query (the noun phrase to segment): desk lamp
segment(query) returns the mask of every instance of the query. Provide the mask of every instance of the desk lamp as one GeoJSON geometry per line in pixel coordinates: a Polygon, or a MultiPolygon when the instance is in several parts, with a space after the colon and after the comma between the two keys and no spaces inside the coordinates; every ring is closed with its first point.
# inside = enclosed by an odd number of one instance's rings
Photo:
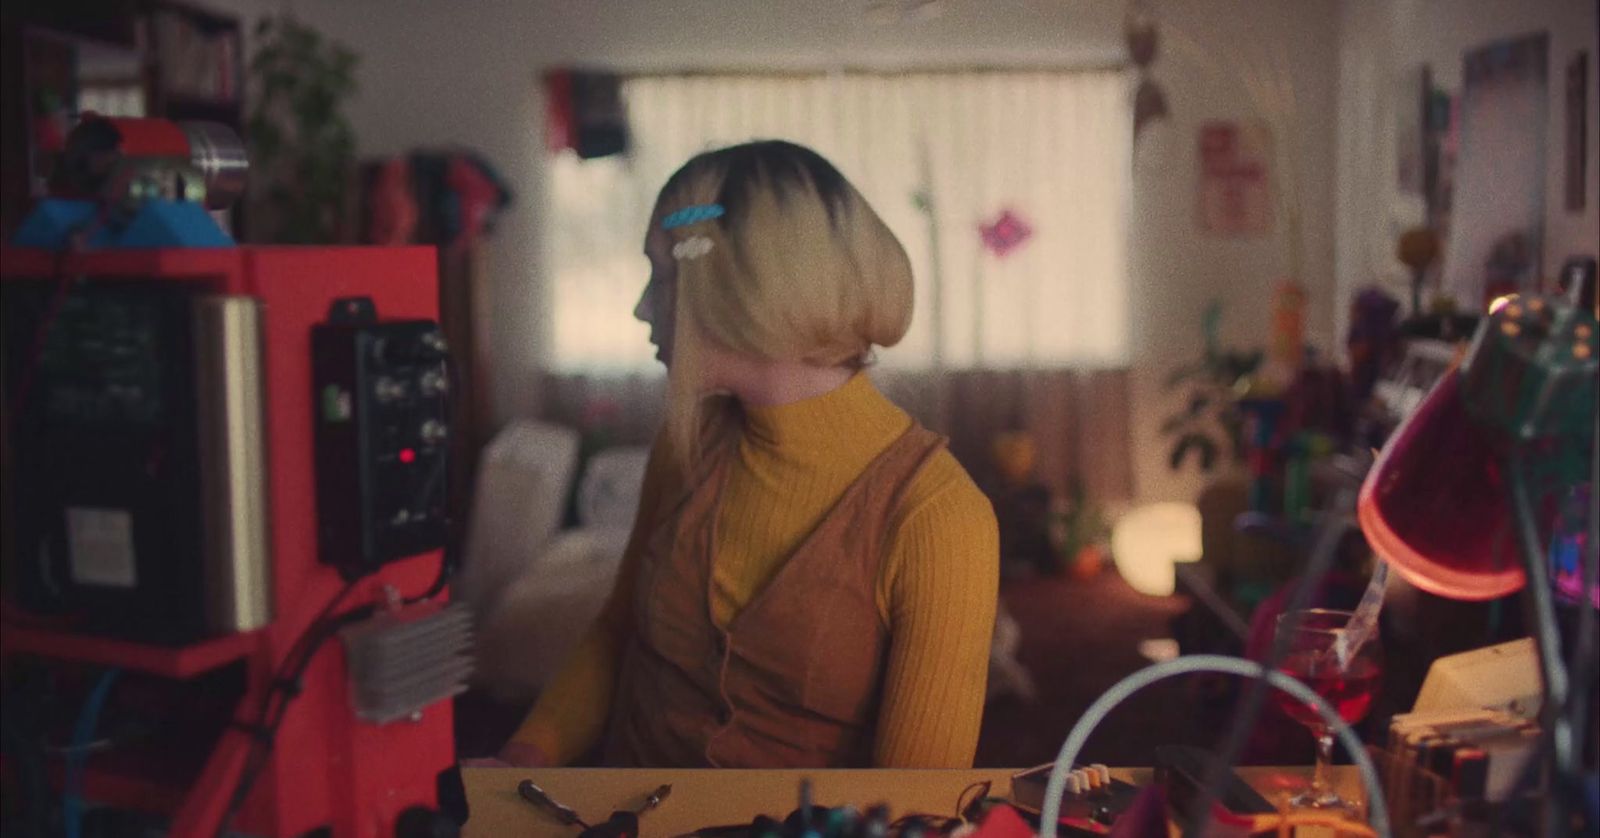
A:
{"type": "MultiPolygon", "coordinates": [[[[1484,320],[1460,366],[1445,375],[1388,441],[1362,486],[1358,506],[1359,524],[1376,552],[1407,580],[1430,593],[1453,599],[1482,601],[1524,591],[1546,694],[1541,719],[1546,738],[1541,754],[1546,783],[1542,829],[1547,835],[1568,834],[1572,818],[1593,816],[1573,804],[1581,778],[1581,741],[1594,698],[1591,691],[1595,661],[1595,610],[1580,596],[1579,628],[1566,658],[1557,620],[1544,535],[1556,520],[1561,502],[1595,481],[1596,378],[1600,354],[1595,317],[1566,299],[1525,295],[1509,301],[1484,320]]],[[[1595,514],[1591,505],[1584,547],[1582,590],[1594,591],[1597,573],[1595,514]]]]}

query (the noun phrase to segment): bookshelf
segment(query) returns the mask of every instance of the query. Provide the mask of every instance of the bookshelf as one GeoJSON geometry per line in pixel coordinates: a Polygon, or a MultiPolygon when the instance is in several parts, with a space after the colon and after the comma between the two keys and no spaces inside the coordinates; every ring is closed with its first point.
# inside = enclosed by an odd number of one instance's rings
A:
{"type": "Polygon", "coordinates": [[[218,122],[244,135],[246,72],[244,27],[238,17],[176,0],[7,0],[0,23],[0,60],[5,70],[0,90],[4,113],[0,123],[0,237],[8,238],[34,201],[45,194],[48,174],[58,145],[85,109],[113,115],[218,122]]]}
{"type": "Polygon", "coordinates": [[[147,92],[150,114],[176,120],[199,119],[224,123],[242,133],[244,75],[242,30],[238,19],[183,3],[154,1],[141,20],[142,51],[147,58],[147,92]]]}

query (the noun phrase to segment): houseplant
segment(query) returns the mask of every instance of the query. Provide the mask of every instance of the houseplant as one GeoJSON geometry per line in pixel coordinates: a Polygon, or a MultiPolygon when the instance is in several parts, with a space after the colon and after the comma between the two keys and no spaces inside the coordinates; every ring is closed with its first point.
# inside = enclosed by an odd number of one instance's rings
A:
{"type": "Polygon", "coordinates": [[[1174,439],[1169,456],[1169,466],[1179,470],[1192,453],[1197,458],[1202,471],[1209,472],[1216,466],[1219,455],[1225,451],[1232,462],[1243,462],[1246,452],[1245,428],[1246,416],[1240,405],[1241,390],[1261,365],[1265,354],[1260,350],[1223,349],[1218,334],[1222,313],[1221,302],[1213,300],[1205,309],[1202,319],[1204,347],[1201,359],[1172,371],[1167,381],[1169,391],[1187,387],[1189,396],[1184,408],[1167,418],[1161,431],[1174,439]]]}
{"type": "Polygon", "coordinates": [[[276,243],[325,244],[342,239],[355,153],[354,132],[342,109],[356,88],[354,74],[358,59],[354,52],[288,15],[263,18],[255,28],[256,50],[250,64],[253,104],[247,123],[254,188],[251,219],[253,240],[276,243]]]}

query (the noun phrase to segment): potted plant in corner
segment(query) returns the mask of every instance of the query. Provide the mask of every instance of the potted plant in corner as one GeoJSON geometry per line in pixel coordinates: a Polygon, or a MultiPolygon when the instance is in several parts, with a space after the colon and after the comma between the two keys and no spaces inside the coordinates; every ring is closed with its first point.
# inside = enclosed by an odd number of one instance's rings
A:
{"type": "Polygon", "coordinates": [[[256,49],[250,64],[254,103],[246,125],[253,173],[250,238],[263,243],[326,244],[345,240],[355,152],[354,132],[342,109],[356,88],[354,74],[358,59],[354,52],[289,15],[263,18],[255,27],[256,49]]]}

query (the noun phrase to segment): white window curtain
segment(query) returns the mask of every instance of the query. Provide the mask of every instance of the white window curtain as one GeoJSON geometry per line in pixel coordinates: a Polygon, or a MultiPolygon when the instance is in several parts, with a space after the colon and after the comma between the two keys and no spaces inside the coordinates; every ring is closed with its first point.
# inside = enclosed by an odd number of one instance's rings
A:
{"type": "Polygon", "coordinates": [[[783,138],[811,146],[835,163],[860,190],[906,246],[918,282],[914,325],[902,344],[882,354],[880,363],[894,369],[1118,368],[1128,357],[1128,289],[1125,227],[1130,190],[1131,135],[1126,75],[1117,71],[1074,71],[740,76],[712,75],[630,78],[623,85],[633,143],[629,156],[586,161],[565,153],[553,159],[547,236],[553,369],[566,373],[632,373],[652,367],[645,329],[630,314],[649,272],[641,252],[644,229],[656,192],[669,174],[696,152],[752,139],[783,138]],[[1008,211],[1031,229],[1031,236],[1003,257],[985,247],[979,231],[1008,211]]]}

